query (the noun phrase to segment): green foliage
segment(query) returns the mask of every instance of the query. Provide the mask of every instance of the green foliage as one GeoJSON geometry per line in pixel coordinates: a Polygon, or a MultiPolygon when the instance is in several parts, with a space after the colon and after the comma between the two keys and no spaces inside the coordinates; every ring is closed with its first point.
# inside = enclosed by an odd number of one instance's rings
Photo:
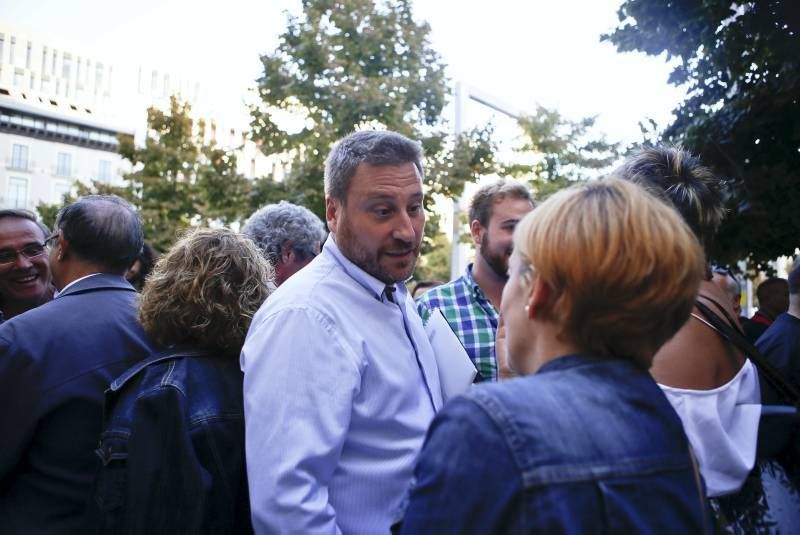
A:
{"type": "Polygon", "coordinates": [[[211,220],[228,224],[249,215],[250,182],[236,172],[236,159],[234,155],[217,147],[203,144],[203,125],[199,124],[197,130],[190,115],[191,107],[172,96],[168,112],[150,107],[147,118],[148,132],[144,147],[137,147],[131,136],[120,136],[120,154],[133,165],[134,171],[126,175],[122,186],[114,186],[95,181],[88,185],[78,181],[75,195],[67,194],[60,205],[39,205],[37,209],[44,220],[51,226],[59,208],[81,196],[91,194],[115,194],[128,200],[139,210],[146,240],[159,251],[166,251],[182,232],[191,226],[208,224],[211,220]]]}
{"type": "Polygon", "coordinates": [[[288,17],[288,25],[275,52],[261,56],[264,74],[258,81],[258,95],[263,103],[251,109],[252,136],[266,154],[284,154],[290,158],[289,174],[281,184],[269,178],[261,179],[256,186],[253,201],[258,204],[283,198],[305,206],[324,218],[323,172],[325,159],[335,141],[361,127],[384,127],[418,139],[424,138],[417,125],[432,127],[438,122],[446,96],[444,66],[428,42],[429,26],[414,22],[409,0],[388,0],[379,6],[374,0],[304,0],[300,17],[288,17]],[[291,125],[292,119],[280,120],[284,116],[303,117],[302,124],[291,125]]]}
{"type": "Polygon", "coordinates": [[[602,37],[614,43],[619,51],[639,51],[678,60],[669,82],[687,85],[687,98],[675,109],[676,120],[664,130],[660,140],[681,144],[698,154],[723,177],[728,213],[710,256],[723,265],[748,258],[753,269],[764,268],[766,262],[781,255],[791,255],[800,244],[800,188],[797,183],[800,158],[800,13],[795,0],[764,0],[736,3],[719,0],[662,1],[658,0],[626,0],[618,11],[620,24],[612,33],[602,37]]]}
{"type": "Polygon", "coordinates": [[[534,114],[520,118],[518,122],[523,132],[523,145],[516,150],[520,155],[534,163],[509,164],[503,167],[504,174],[527,179],[531,184],[539,198],[544,198],[577,180],[584,180],[598,175],[615,161],[619,154],[618,144],[609,142],[602,136],[591,136],[595,120],[592,116],[576,122],[563,118],[558,111],[538,105],[534,114]]]}
{"type": "Polygon", "coordinates": [[[446,281],[450,280],[450,263],[451,245],[449,240],[443,233],[439,233],[433,237],[432,246],[427,254],[422,255],[415,269],[414,276],[414,281],[429,280],[435,280],[446,281]]]}
{"type": "MultiPolygon", "coordinates": [[[[443,236],[438,214],[432,209],[436,198],[456,199],[461,197],[466,184],[476,182],[483,176],[493,174],[498,170],[495,161],[496,144],[493,139],[493,128],[489,125],[465,132],[448,141],[440,138],[435,140],[439,144],[428,148],[425,152],[432,155],[427,158],[426,196],[424,201],[427,215],[425,239],[423,245],[423,252],[427,253],[432,252],[445,243],[439,238],[443,236]]],[[[448,264],[441,268],[449,273],[449,255],[440,259],[448,264]]],[[[447,280],[449,276],[439,280],[447,280]]]]}

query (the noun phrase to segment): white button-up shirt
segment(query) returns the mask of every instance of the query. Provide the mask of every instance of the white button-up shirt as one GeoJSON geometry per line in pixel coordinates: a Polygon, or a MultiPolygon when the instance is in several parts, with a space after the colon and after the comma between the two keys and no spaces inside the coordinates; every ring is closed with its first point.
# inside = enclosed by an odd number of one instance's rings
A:
{"type": "Polygon", "coordinates": [[[430,422],[443,403],[434,354],[413,303],[402,284],[396,285],[395,304],[385,298],[385,284],[366,273],[344,257],[330,236],[318,257],[279,288],[260,309],[253,321],[241,355],[244,383],[247,463],[253,521],[256,533],[387,533],[412,477],[413,468],[430,422]]]}

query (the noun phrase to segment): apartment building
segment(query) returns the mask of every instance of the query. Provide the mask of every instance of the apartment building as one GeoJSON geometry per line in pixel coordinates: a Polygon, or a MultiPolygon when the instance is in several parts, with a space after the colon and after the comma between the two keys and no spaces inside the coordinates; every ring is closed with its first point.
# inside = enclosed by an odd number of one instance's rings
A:
{"type": "Polygon", "coordinates": [[[263,155],[247,138],[248,124],[239,118],[212,117],[213,103],[203,94],[202,87],[188,77],[145,65],[129,65],[47,41],[23,30],[0,25],[0,208],[14,207],[35,210],[38,203],[57,203],[80,181],[87,183],[95,180],[112,184],[121,184],[123,175],[131,171],[131,165],[118,154],[118,134],[132,135],[138,143],[143,143],[146,135],[146,109],[151,106],[167,108],[171,94],[192,103],[193,116],[206,122],[206,140],[236,151],[240,173],[252,178],[276,172],[276,163],[263,155]]]}

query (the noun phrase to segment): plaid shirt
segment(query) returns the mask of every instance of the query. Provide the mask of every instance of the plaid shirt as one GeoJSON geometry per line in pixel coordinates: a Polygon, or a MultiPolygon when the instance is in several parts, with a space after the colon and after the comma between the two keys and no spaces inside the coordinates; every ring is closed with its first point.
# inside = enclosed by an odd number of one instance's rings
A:
{"type": "Polygon", "coordinates": [[[498,327],[499,315],[496,309],[485,296],[472,276],[472,264],[469,264],[462,276],[444,285],[432,289],[416,299],[419,312],[424,321],[430,314],[430,310],[438,308],[464,346],[467,353],[474,363],[484,381],[496,381],[498,377],[495,352],[495,335],[498,327]]]}

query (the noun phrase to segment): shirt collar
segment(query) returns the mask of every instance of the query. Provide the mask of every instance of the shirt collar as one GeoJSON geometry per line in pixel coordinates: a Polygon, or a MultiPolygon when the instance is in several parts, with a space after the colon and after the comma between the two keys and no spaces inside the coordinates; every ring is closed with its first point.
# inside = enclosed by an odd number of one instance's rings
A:
{"type": "Polygon", "coordinates": [[[467,266],[463,277],[464,277],[465,282],[470,289],[473,296],[477,299],[486,299],[480,287],[475,280],[472,274],[473,263],[469,263],[467,266]]]}
{"type": "Polygon", "coordinates": [[[54,292],[53,299],[57,298],[71,287],[80,281],[101,274],[99,273],[93,273],[79,278],[74,280],[65,286],[59,291],[57,290],[54,292]]]}
{"type": "MultiPolygon", "coordinates": [[[[344,269],[345,273],[371,294],[377,300],[386,300],[385,293],[385,288],[387,284],[379,280],[356,265],[343,254],[336,243],[332,232],[326,240],[323,248],[323,252],[331,255],[336,262],[344,269]]],[[[404,284],[400,284],[394,283],[395,290],[394,296],[396,303],[402,303],[407,291],[404,284]]]]}

